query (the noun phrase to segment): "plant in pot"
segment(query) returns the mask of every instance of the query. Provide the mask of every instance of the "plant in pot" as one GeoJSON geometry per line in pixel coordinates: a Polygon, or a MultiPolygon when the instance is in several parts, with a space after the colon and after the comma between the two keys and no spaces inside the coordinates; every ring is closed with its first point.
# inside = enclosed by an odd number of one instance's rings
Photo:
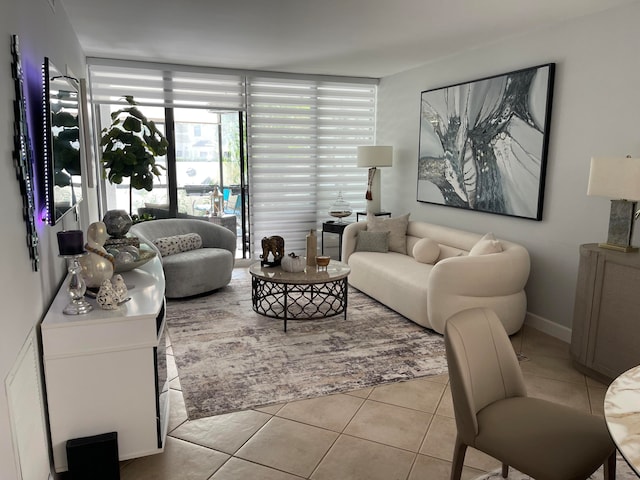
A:
{"type": "Polygon", "coordinates": [[[153,176],[159,178],[164,166],[156,163],[156,157],[162,156],[167,153],[168,141],[152,120],[150,120],[137,108],[137,104],[132,96],[124,96],[129,106],[116,111],[111,114],[112,123],[109,127],[102,130],[100,145],[104,148],[101,161],[103,168],[103,176],[113,184],[122,184],[123,178],[130,177],[129,204],[129,214],[132,213],[132,189],[152,191],[153,185],[153,176]]]}

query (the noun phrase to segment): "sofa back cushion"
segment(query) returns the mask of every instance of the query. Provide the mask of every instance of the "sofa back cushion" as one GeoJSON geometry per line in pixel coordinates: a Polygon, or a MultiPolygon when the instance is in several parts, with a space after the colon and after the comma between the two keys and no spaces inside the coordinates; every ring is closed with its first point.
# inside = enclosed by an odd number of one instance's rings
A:
{"type": "Polygon", "coordinates": [[[409,221],[409,214],[391,218],[379,217],[369,214],[367,217],[367,230],[371,232],[389,232],[389,250],[397,253],[407,254],[406,234],[409,221]]]}
{"type": "Polygon", "coordinates": [[[420,239],[427,237],[437,242],[440,248],[440,254],[437,261],[452,257],[463,255],[467,255],[473,246],[481,239],[482,235],[439,225],[418,221],[408,221],[407,234],[406,240],[408,252],[412,252],[415,245],[420,239]]]}

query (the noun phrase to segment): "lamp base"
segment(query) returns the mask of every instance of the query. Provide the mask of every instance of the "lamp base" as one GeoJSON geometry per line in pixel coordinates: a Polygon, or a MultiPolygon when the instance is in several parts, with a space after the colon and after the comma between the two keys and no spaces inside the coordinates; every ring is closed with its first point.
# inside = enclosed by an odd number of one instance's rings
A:
{"type": "Polygon", "coordinates": [[[609,226],[607,242],[602,244],[602,248],[607,248],[618,251],[625,252],[633,252],[635,247],[630,246],[633,232],[634,220],[634,213],[636,209],[636,202],[622,199],[620,200],[611,200],[609,226]]]}
{"type": "Polygon", "coordinates": [[[597,247],[613,250],[620,252],[627,253],[637,252],[639,249],[638,247],[622,245],[611,244],[607,243],[599,243],[597,247]]]}

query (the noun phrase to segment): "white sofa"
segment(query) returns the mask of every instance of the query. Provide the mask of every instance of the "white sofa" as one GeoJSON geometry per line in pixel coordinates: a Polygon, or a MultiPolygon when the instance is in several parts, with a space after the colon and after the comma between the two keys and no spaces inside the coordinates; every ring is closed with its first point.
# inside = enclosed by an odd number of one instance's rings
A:
{"type": "Polygon", "coordinates": [[[386,253],[371,251],[356,251],[358,231],[367,230],[367,221],[349,224],[343,232],[342,261],[348,263],[352,270],[348,278],[349,284],[413,321],[443,334],[447,319],[457,312],[474,307],[488,307],[495,311],[510,336],[522,327],[526,311],[526,295],[524,289],[530,270],[530,260],[528,252],[523,246],[504,240],[498,240],[499,253],[468,255],[472,248],[482,239],[483,235],[419,221],[409,221],[406,230],[406,254],[390,251],[386,253]],[[434,264],[418,262],[413,255],[414,246],[421,238],[430,238],[439,245],[438,257],[434,264]]]}

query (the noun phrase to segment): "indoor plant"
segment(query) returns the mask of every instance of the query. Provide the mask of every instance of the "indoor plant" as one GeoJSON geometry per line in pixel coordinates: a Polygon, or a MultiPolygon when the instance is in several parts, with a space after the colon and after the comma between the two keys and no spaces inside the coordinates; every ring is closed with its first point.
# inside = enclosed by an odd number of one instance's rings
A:
{"type": "Polygon", "coordinates": [[[167,154],[168,141],[152,120],[148,119],[136,106],[137,105],[132,96],[124,96],[129,106],[116,111],[111,114],[112,124],[107,128],[103,129],[100,144],[103,148],[102,163],[104,177],[108,179],[110,183],[121,184],[124,177],[130,177],[129,206],[129,214],[132,210],[132,189],[152,191],[153,185],[153,176],[160,177],[160,169],[166,168],[156,163],[156,157],[167,154]]]}

